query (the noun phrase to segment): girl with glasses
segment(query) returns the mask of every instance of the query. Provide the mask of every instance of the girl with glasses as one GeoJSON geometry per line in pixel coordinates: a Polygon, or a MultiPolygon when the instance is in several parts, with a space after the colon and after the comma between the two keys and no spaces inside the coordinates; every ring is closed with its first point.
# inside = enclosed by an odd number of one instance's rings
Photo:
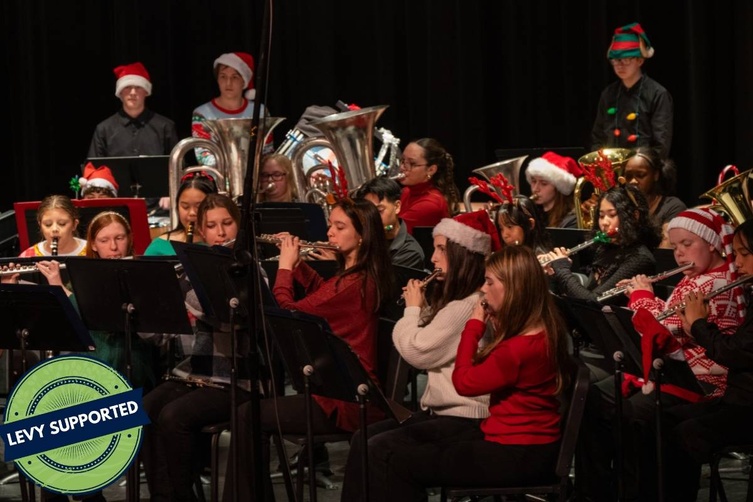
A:
{"type": "Polygon", "coordinates": [[[293,177],[293,167],[290,159],[284,155],[280,154],[271,154],[266,156],[262,159],[258,185],[258,202],[292,202],[298,199],[297,191],[293,177]]]}

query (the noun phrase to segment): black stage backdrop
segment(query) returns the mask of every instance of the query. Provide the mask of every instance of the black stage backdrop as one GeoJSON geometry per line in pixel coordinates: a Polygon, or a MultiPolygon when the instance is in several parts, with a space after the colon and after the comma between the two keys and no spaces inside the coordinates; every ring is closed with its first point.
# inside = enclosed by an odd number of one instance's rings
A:
{"type": "MultiPolygon", "coordinates": [[[[471,170],[495,161],[495,148],[588,146],[591,126],[600,91],[615,78],[605,56],[614,28],[635,21],[641,22],[657,52],[644,66],[646,72],[672,92],[675,108],[675,129],[672,153],[680,174],[678,194],[692,205],[699,195],[715,185],[718,173],[726,164],[736,164],[741,170],[753,167],[753,30],[753,3],[739,1],[509,0],[279,0],[274,3],[267,106],[275,116],[288,117],[276,130],[277,144],[310,104],[333,106],[339,100],[364,106],[390,105],[377,125],[389,129],[405,143],[425,135],[441,140],[457,160],[456,182],[463,191],[471,170]]],[[[4,180],[0,185],[0,210],[7,210],[15,200],[36,200],[50,193],[69,193],[68,180],[79,172],[95,125],[118,109],[112,67],[139,60],[148,68],[155,88],[147,106],[176,120],[179,137],[189,137],[191,110],[217,94],[211,64],[220,53],[241,50],[258,55],[264,6],[261,0],[7,0],[0,2],[1,42],[6,88],[3,164],[4,180]]]]}

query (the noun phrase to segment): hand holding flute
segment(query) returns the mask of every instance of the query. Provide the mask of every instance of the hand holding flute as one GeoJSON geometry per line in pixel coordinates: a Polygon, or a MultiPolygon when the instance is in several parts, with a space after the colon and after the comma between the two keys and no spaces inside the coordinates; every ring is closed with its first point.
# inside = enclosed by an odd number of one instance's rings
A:
{"type": "Polygon", "coordinates": [[[427,285],[442,274],[442,268],[436,268],[433,272],[422,280],[414,279],[409,280],[407,284],[403,289],[403,293],[398,300],[398,305],[405,305],[406,307],[415,306],[421,307],[424,303],[424,291],[427,285]]]}

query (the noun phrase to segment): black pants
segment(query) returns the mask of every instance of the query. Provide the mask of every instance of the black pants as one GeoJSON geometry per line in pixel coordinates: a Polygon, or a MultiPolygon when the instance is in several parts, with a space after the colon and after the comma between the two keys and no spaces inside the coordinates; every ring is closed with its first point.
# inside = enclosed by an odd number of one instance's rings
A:
{"type": "MultiPolygon", "coordinates": [[[[198,462],[197,453],[201,428],[206,425],[226,421],[230,419],[230,390],[205,387],[193,387],[180,382],[167,381],[161,384],[144,397],[144,407],[152,423],[144,427],[144,439],[141,451],[141,458],[143,462],[152,501],[165,501],[170,500],[182,502],[196,500],[196,496],[193,490],[193,472],[198,462]]],[[[236,397],[239,403],[247,401],[250,397],[249,393],[239,389],[236,397]]]]}

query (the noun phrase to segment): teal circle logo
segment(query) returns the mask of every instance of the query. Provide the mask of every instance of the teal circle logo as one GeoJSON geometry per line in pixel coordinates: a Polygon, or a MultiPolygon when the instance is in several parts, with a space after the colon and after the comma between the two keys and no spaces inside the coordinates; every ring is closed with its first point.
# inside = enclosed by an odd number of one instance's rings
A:
{"type": "Polygon", "coordinates": [[[141,389],[133,389],[125,378],[109,365],[91,357],[79,355],[65,355],[43,361],[27,372],[17,383],[8,398],[4,423],[0,428],[0,435],[5,445],[5,460],[14,460],[18,470],[35,483],[50,491],[68,495],[82,495],[100,490],[116,481],[136,459],[142,440],[143,425],[149,422],[142,408],[141,389]]]}

